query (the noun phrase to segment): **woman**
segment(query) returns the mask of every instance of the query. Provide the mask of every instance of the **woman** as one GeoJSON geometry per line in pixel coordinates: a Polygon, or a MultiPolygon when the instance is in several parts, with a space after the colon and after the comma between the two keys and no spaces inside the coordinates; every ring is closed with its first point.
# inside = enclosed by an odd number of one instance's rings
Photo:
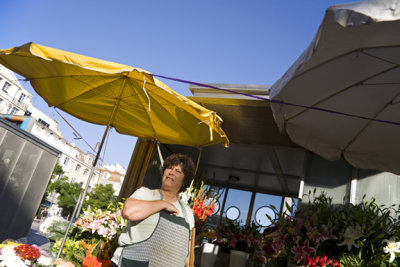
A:
{"type": "Polygon", "coordinates": [[[128,225],[126,229],[119,238],[119,242],[120,248],[117,249],[114,259],[120,255],[118,262],[118,266],[172,267],[189,266],[189,247],[190,231],[194,226],[194,219],[192,211],[188,205],[179,200],[178,193],[184,191],[190,184],[194,177],[195,168],[191,158],[185,155],[179,154],[172,154],[165,159],[161,172],[162,177],[161,182],[161,188],[153,190],[143,187],[134,192],[132,196],[126,200],[122,212],[123,217],[128,220],[128,225]]]}

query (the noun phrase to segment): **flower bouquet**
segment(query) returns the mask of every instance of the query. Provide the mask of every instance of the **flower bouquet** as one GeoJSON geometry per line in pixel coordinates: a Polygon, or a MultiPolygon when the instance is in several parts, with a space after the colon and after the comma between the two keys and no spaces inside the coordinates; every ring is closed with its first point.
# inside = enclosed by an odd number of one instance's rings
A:
{"type": "Polygon", "coordinates": [[[53,261],[50,256],[46,252],[35,245],[31,245],[18,243],[10,241],[4,241],[0,246],[0,266],[11,267],[41,266],[51,266],[53,261]]]}
{"type": "MultiPolygon", "coordinates": [[[[126,221],[122,217],[120,208],[114,211],[110,210],[104,211],[100,209],[95,209],[93,210],[89,208],[79,217],[75,223],[75,225],[65,243],[61,255],[62,259],[70,261],[76,265],[81,266],[108,266],[112,263],[110,260],[118,244],[118,238],[123,229],[126,225],[126,221]]],[[[59,250],[61,242],[59,239],[51,250],[55,252],[59,250]]]]}
{"type": "Polygon", "coordinates": [[[215,210],[215,204],[218,199],[220,195],[214,193],[213,188],[205,185],[204,181],[201,181],[199,187],[193,185],[180,195],[181,199],[186,203],[190,205],[194,215],[197,239],[210,230],[205,228],[206,220],[211,216],[215,210]]]}
{"type": "Polygon", "coordinates": [[[267,237],[272,241],[272,247],[277,254],[290,262],[306,266],[344,266],[348,267],[363,266],[398,266],[400,249],[400,228],[399,217],[400,211],[392,207],[388,208],[376,205],[375,199],[365,202],[365,196],[360,204],[354,205],[348,203],[340,204],[333,204],[332,199],[323,194],[315,197],[315,189],[314,194],[308,193],[308,203],[303,201],[294,214],[292,207],[287,207],[289,214],[278,214],[276,207],[270,206],[277,212],[277,219],[272,222],[277,229],[267,237]]]}

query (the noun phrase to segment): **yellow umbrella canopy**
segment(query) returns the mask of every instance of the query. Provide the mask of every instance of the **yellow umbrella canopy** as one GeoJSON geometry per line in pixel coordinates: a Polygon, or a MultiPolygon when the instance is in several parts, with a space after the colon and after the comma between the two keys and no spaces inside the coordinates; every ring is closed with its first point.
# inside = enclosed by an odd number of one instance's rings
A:
{"type": "Polygon", "coordinates": [[[177,144],[200,147],[217,143],[221,143],[227,146],[229,142],[228,138],[220,127],[222,119],[213,112],[180,95],[158,80],[145,70],[47,47],[32,43],[28,43],[18,47],[0,50],[0,64],[25,77],[36,91],[50,106],[54,106],[78,118],[92,123],[113,126],[118,133],[151,139],[155,139],[162,143],[177,144]]]}

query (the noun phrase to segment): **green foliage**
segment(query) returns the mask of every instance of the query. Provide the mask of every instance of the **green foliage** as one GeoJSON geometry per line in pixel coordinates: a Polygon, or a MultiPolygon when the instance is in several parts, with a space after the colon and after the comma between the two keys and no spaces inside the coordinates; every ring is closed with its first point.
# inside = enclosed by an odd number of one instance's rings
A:
{"type": "Polygon", "coordinates": [[[114,209],[114,211],[117,207],[117,198],[114,194],[114,190],[111,184],[107,184],[105,185],[101,184],[97,184],[91,191],[88,195],[88,200],[86,200],[83,204],[83,209],[87,209],[89,207],[94,210],[99,209],[104,210],[108,209],[109,210],[114,209]]]}
{"type": "Polygon", "coordinates": [[[82,189],[80,184],[78,183],[69,183],[67,177],[63,177],[59,179],[58,179],[52,183],[48,186],[49,190],[51,191],[55,190],[59,195],[57,201],[58,199],[58,206],[63,208],[62,215],[67,216],[72,213],[75,206],[79,197],[80,192],[82,189]]]}
{"type": "MultiPolygon", "coordinates": [[[[80,240],[75,240],[68,238],[67,238],[64,244],[62,252],[60,256],[64,261],[68,261],[73,263],[76,266],[82,266],[82,262],[85,255],[84,254],[85,249],[83,245],[80,240]]],[[[52,248],[52,253],[57,253],[61,245],[62,239],[59,239],[52,248]]]]}
{"type": "MultiPolygon", "coordinates": [[[[44,204],[47,198],[51,193],[53,190],[54,189],[50,189],[51,184],[52,184],[54,179],[56,178],[60,178],[60,176],[64,174],[64,172],[62,166],[57,162],[53,170],[53,172],[51,176],[51,178],[48,184],[45,192],[42,198],[41,203],[42,204],[44,204]]],[[[66,179],[68,178],[66,177],[65,177],[66,179]]]]}
{"type": "Polygon", "coordinates": [[[59,177],[64,174],[64,172],[62,166],[57,162],[53,170],[52,177],[52,178],[55,177],[59,177]]]}

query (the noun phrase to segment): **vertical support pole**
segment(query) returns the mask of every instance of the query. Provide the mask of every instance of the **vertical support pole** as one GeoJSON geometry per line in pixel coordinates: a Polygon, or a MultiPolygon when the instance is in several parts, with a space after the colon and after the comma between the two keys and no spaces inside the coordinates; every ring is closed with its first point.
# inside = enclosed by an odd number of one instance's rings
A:
{"type": "Polygon", "coordinates": [[[356,203],[356,194],[357,184],[358,172],[357,168],[353,167],[352,174],[351,182],[350,187],[350,196],[349,203],[355,205],[356,203]]]}
{"type": "Polygon", "coordinates": [[[220,215],[217,226],[218,228],[221,224],[223,215],[223,210],[224,212],[227,197],[229,190],[229,188],[226,188],[226,189],[223,201],[220,212],[220,215]]]}
{"type": "Polygon", "coordinates": [[[309,152],[307,151],[306,150],[304,157],[303,164],[303,168],[301,178],[299,189],[298,199],[301,200],[304,193],[304,184],[307,171],[308,161],[309,156],[309,152]]]}
{"type": "Polygon", "coordinates": [[[254,206],[255,198],[256,194],[257,193],[253,191],[251,197],[251,199],[248,212],[246,223],[246,226],[249,226],[250,224],[251,219],[254,206]]]}

